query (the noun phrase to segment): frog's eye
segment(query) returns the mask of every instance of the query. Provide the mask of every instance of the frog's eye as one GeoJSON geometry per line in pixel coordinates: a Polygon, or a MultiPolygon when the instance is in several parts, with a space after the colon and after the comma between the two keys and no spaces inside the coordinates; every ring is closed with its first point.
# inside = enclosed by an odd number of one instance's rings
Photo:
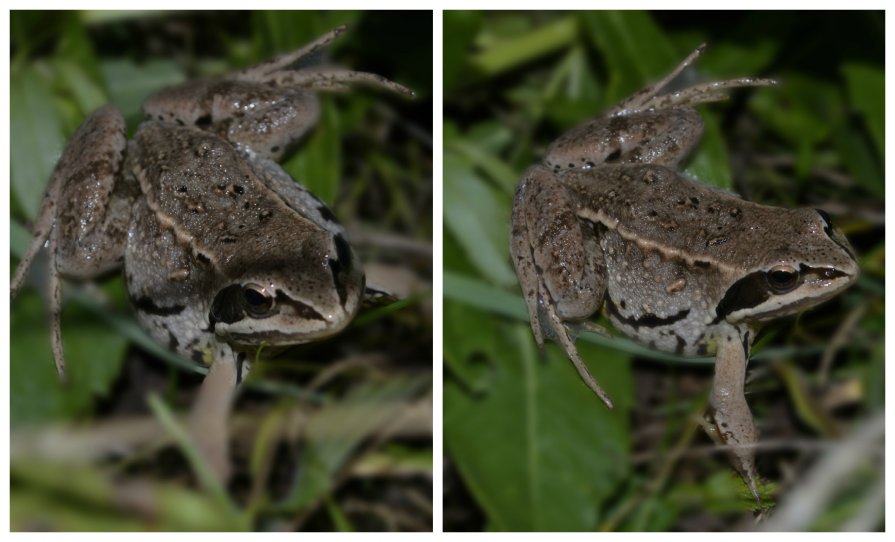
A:
{"type": "Polygon", "coordinates": [[[246,313],[253,317],[262,317],[267,315],[274,307],[274,297],[262,286],[253,283],[249,283],[242,286],[243,299],[243,303],[246,313]]]}
{"type": "Polygon", "coordinates": [[[775,294],[781,294],[786,293],[792,290],[798,285],[799,279],[799,272],[794,267],[787,265],[777,265],[766,272],[765,277],[770,288],[775,294]]]}

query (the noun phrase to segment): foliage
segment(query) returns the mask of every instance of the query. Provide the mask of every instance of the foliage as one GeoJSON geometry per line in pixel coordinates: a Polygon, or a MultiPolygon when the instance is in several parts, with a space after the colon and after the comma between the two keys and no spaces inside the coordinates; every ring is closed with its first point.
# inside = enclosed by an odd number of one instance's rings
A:
{"type": "MultiPolygon", "coordinates": [[[[805,205],[825,208],[851,239],[861,257],[862,279],[848,293],[798,318],[772,323],[756,347],[748,397],[764,440],[783,443],[759,452],[759,469],[766,478],[769,503],[782,502],[823,445],[881,409],[883,290],[883,13],[650,13],[628,12],[444,12],[444,88],[445,445],[449,470],[445,510],[446,530],[637,530],[734,529],[749,526],[754,505],[729,464],[697,429],[711,379],[711,359],[688,360],[642,350],[622,338],[607,340],[585,333],[578,340],[583,357],[619,407],[611,413],[589,393],[557,346],[549,343],[539,359],[508,255],[509,214],[514,187],[523,170],[537,161],[548,144],[566,130],[662,76],[702,42],[709,47],[682,82],[766,75],[780,79],[777,88],[735,90],[728,103],[699,106],[707,127],[701,145],[686,166],[687,174],[759,202],[790,207],[805,205]],[[824,402],[849,385],[854,390],[844,411],[824,402]],[[816,365],[823,352],[835,365],[816,365]]],[[[848,510],[859,496],[840,493],[828,506],[848,510]]],[[[817,519],[804,527],[831,528],[817,519]]],[[[880,476],[873,468],[860,476],[880,476]]]]}

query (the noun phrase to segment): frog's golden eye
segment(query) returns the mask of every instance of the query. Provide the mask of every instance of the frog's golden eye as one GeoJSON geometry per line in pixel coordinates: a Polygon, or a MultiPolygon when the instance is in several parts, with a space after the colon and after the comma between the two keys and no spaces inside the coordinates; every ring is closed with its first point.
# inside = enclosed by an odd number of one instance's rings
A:
{"type": "Polygon", "coordinates": [[[260,317],[265,316],[274,308],[275,300],[269,291],[262,286],[253,283],[249,283],[242,286],[244,308],[248,314],[253,317],[260,317]]]}
{"type": "Polygon", "coordinates": [[[781,294],[786,293],[794,289],[799,284],[799,274],[798,270],[791,266],[787,265],[777,265],[766,272],[765,276],[770,289],[776,294],[781,294]]]}

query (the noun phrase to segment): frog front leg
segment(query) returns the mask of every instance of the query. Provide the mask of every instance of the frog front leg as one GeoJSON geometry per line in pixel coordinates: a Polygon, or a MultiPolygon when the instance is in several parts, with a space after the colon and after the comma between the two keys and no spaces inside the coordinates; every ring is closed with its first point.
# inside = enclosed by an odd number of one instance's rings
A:
{"type": "Polygon", "coordinates": [[[749,353],[751,332],[747,330],[742,332],[733,326],[723,325],[718,333],[714,381],[710,397],[710,405],[712,410],[713,424],[708,430],[709,435],[719,444],[730,446],[730,457],[736,468],[746,482],[756,501],[760,502],[757,486],[758,476],[754,461],[755,453],[754,446],[758,441],[758,433],[754,425],[751,412],[745,398],[744,382],[749,353]]]}
{"type": "Polygon", "coordinates": [[[228,344],[218,345],[208,372],[200,387],[188,417],[188,428],[200,455],[220,482],[225,482],[229,480],[231,473],[229,453],[229,431],[227,424],[238,389],[238,385],[244,376],[244,369],[239,362],[236,354],[228,344]]]}
{"type": "Polygon", "coordinates": [[[149,97],[142,106],[146,119],[192,126],[218,134],[234,144],[246,147],[259,154],[278,160],[315,125],[319,117],[318,91],[342,90],[350,84],[364,84],[381,88],[407,96],[413,96],[413,92],[405,87],[376,74],[343,69],[305,66],[301,64],[311,59],[345,30],[344,26],[331,31],[311,44],[292,52],[216,79],[191,81],[181,85],[163,90],[149,97]]]}
{"type": "Polygon", "coordinates": [[[124,118],[113,106],[105,106],[92,113],[77,130],[65,148],[53,172],[34,225],[32,243],[18,265],[11,283],[11,298],[14,299],[37,252],[47,243],[49,256],[49,281],[52,348],[57,371],[62,378],[65,373],[65,363],[62,345],[60,319],[62,301],[60,275],[80,279],[92,279],[121,266],[124,253],[133,202],[139,194],[139,188],[133,183],[126,181],[120,174],[126,142],[124,118]]]}
{"type": "Polygon", "coordinates": [[[512,213],[511,254],[527,305],[533,333],[539,348],[543,345],[544,335],[559,342],[587,385],[611,408],[612,402],[593,377],[575,347],[566,325],[583,321],[599,310],[606,287],[605,266],[593,231],[576,217],[576,207],[565,188],[553,172],[542,166],[534,166],[525,173],[516,191],[512,213]]]}

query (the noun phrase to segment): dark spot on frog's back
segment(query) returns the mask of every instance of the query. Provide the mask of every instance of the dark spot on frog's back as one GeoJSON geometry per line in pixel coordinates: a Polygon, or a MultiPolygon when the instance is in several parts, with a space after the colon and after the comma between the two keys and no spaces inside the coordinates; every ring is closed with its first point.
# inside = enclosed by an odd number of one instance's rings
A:
{"type": "Polygon", "coordinates": [[[212,120],[211,115],[207,114],[196,118],[195,125],[200,128],[206,128],[210,126],[212,120]]]}

